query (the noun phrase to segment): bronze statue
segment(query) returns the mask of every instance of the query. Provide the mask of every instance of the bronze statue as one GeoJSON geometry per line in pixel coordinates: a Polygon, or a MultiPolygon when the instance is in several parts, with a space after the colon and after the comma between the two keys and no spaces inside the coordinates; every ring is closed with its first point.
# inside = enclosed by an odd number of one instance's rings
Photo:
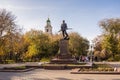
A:
{"type": "Polygon", "coordinates": [[[68,30],[67,25],[65,22],[65,20],[63,20],[63,23],[61,25],[61,30],[59,31],[62,31],[63,38],[65,39],[69,39],[69,36],[66,30],[68,30]]]}

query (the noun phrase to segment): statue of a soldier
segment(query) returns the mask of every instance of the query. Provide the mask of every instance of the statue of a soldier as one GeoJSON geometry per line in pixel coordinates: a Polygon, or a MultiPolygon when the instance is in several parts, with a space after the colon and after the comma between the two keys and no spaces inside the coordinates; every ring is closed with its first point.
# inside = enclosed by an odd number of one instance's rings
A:
{"type": "Polygon", "coordinates": [[[59,31],[62,31],[63,38],[65,39],[69,39],[69,38],[68,34],[66,30],[69,29],[67,27],[67,23],[66,25],[65,20],[63,20],[63,23],[61,25],[61,30],[59,31]]]}

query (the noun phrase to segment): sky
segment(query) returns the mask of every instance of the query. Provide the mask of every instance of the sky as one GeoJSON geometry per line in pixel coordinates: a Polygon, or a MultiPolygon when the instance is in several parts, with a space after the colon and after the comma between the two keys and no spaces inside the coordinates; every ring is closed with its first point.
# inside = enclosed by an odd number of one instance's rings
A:
{"type": "Polygon", "coordinates": [[[46,24],[46,21],[48,18],[49,17],[51,21],[51,24],[53,28],[53,33],[56,34],[60,30],[60,26],[63,20],[65,20],[69,28],[72,28],[72,30],[69,30],[68,33],[71,32],[78,32],[80,35],[89,40],[92,40],[97,36],[101,34],[102,34],[102,30],[99,26],[99,22],[104,19],[115,18],[120,18],[120,0],[0,0],[0,8],[3,9],[3,8],[7,10],[12,12],[17,18],[16,19],[17,24],[21,27],[22,27],[24,32],[28,31],[32,29],[35,29],[44,31],[44,28],[46,24]]]}

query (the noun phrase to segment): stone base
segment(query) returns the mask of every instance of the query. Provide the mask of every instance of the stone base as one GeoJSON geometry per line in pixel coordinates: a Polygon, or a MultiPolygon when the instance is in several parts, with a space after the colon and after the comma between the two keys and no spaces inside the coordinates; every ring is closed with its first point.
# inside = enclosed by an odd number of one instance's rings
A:
{"type": "Polygon", "coordinates": [[[72,54],[58,54],[56,57],[56,58],[61,59],[73,59],[71,55],[72,54]]]}
{"type": "Polygon", "coordinates": [[[78,62],[74,59],[52,59],[50,63],[53,64],[76,64],[78,62]]]}

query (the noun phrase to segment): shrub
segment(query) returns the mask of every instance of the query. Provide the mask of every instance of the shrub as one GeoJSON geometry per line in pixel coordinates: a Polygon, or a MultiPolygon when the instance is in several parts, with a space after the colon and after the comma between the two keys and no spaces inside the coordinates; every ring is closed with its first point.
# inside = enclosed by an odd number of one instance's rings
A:
{"type": "Polygon", "coordinates": [[[50,62],[50,58],[43,58],[39,61],[42,62],[50,62]]]}
{"type": "Polygon", "coordinates": [[[13,60],[6,60],[2,63],[9,64],[15,63],[15,61],[13,60]]]}
{"type": "Polygon", "coordinates": [[[114,57],[115,62],[116,61],[120,61],[120,54],[116,54],[114,57]]]}

